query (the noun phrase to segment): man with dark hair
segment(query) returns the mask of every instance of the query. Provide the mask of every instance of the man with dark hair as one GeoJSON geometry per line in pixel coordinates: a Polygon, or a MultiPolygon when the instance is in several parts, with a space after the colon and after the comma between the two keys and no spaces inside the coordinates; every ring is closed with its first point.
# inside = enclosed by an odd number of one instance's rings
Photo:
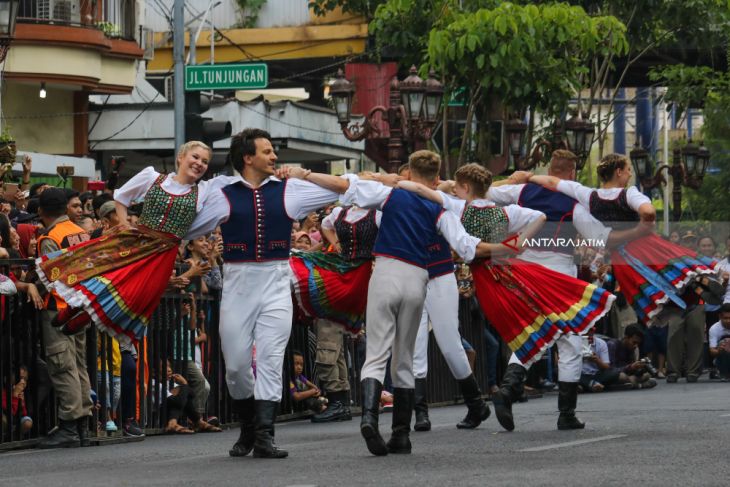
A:
{"type": "Polygon", "coordinates": [[[36,198],[46,189],[50,187],[47,183],[43,182],[39,182],[41,183],[34,183],[34,184],[30,186],[29,193],[29,198],[36,198]]]}
{"type": "Polygon", "coordinates": [[[620,371],[619,380],[620,383],[630,382],[636,388],[649,388],[654,387],[657,383],[651,378],[650,368],[648,363],[640,359],[639,352],[639,348],[644,338],[644,333],[638,325],[634,324],[630,324],[625,328],[622,340],[608,340],[608,347],[611,366],[620,371]]]}
{"type": "Polygon", "coordinates": [[[73,223],[77,223],[83,214],[83,207],[78,192],[71,189],[65,189],[66,197],[68,202],[67,205],[67,213],[68,217],[73,223]]]}
{"type": "MultiPolygon", "coordinates": [[[[84,333],[70,336],[65,335],[62,329],[53,327],[51,323],[59,309],[66,308],[66,303],[54,292],[45,297],[45,309],[41,314],[43,338],[49,374],[55,391],[58,406],[59,428],[38,443],[40,448],[51,448],[88,446],[88,419],[92,405],[90,397],[90,385],[86,367],[86,342],[84,333]]],[[[39,214],[45,228],[38,240],[38,256],[45,255],[87,240],[90,237],[67,216],[68,201],[64,190],[57,188],[46,188],[39,197],[39,214]]]]}
{"type": "MultiPolygon", "coordinates": [[[[246,456],[253,450],[255,457],[284,458],[289,454],[274,445],[274,422],[282,392],[282,371],[284,352],[291,331],[293,306],[290,287],[291,271],[289,264],[292,222],[338,199],[339,194],[301,179],[278,179],[275,169],[277,158],[268,133],[259,129],[246,129],[231,138],[229,159],[241,176],[234,178],[234,183],[209,194],[189,233],[205,233],[221,226],[224,244],[224,281],[220,320],[221,343],[226,365],[226,381],[241,423],[240,438],[229,452],[231,456],[246,456]],[[254,379],[251,366],[254,341],[257,349],[257,374],[254,379]]],[[[342,193],[348,188],[348,182],[338,177],[311,174],[319,182],[329,182],[342,193]]],[[[305,178],[309,178],[309,172],[296,168],[293,172],[305,178]]]]}

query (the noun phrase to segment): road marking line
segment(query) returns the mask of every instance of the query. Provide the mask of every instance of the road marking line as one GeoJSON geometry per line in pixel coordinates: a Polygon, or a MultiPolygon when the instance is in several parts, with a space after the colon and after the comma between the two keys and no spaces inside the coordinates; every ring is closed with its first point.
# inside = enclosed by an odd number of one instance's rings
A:
{"type": "Polygon", "coordinates": [[[565,448],[580,445],[602,441],[616,439],[625,437],[628,435],[622,434],[620,435],[610,435],[589,439],[579,440],[568,442],[542,446],[538,447],[534,447],[518,450],[520,452],[536,452],[543,451],[560,448],[565,448]]]}
{"type": "Polygon", "coordinates": [[[730,417],[730,414],[723,414],[718,417],[730,417]]]}

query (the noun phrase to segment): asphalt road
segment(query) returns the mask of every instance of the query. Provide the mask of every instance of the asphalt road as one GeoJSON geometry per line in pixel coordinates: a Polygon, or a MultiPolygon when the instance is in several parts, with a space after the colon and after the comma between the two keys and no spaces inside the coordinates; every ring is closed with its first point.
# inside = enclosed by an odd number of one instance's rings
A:
{"type": "MultiPolygon", "coordinates": [[[[553,394],[515,406],[517,429],[511,433],[503,432],[492,415],[479,429],[465,432],[454,427],[465,411],[463,406],[435,408],[430,411],[434,429],[426,433],[412,433],[413,454],[375,458],[368,453],[359,435],[358,421],[321,425],[300,421],[277,425],[277,443],[291,452],[288,460],[229,458],[227,451],[239,434],[236,429],[217,434],[148,437],[145,441],[93,448],[47,451],[33,450],[0,454],[0,486],[188,486],[327,486],[374,485],[379,486],[424,485],[544,485],[579,486],[628,485],[655,486],[730,486],[730,383],[707,382],[704,376],[698,384],[664,384],[649,390],[580,395],[578,416],[587,422],[586,430],[566,432],[555,430],[557,396],[553,394]]],[[[381,430],[388,438],[390,414],[381,415],[381,430]]]]}

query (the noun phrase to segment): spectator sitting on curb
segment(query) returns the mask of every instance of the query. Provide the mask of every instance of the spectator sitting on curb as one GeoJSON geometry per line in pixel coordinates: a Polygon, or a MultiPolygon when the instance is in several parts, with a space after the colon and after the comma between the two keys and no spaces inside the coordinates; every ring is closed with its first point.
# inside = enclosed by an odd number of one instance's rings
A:
{"type": "Polygon", "coordinates": [[[587,337],[589,346],[585,348],[583,355],[583,365],[580,380],[580,384],[584,392],[602,392],[608,386],[619,383],[620,370],[611,367],[608,345],[603,339],[597,336],[587,337]]]}
{"type": "Polygon", "coordinates": [[[290,383],[290,393],[293,400],[297,402],[303,401],[305,407],[316,413],[322,413],[327,407],[327,399],[322,396],[319,388],[303,375],[304,365],[304,358],[301,352],[295,351],[292,353],[293,361],[293,377],[290,383]]]}

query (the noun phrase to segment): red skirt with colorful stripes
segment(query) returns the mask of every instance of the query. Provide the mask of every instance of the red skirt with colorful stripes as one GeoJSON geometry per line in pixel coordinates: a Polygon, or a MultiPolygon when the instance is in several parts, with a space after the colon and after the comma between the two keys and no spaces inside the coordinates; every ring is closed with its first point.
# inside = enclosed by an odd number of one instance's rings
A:
{"type": "Polygon", "coordinates": [[[299,307],[310,317],[327,319],[340,324],[350,333],[357,334],[363,326],[366,306],[368,285],[372,269],[372,261],[350,261],[343,259],[338,253],[310,252],[294,252],[289,261],[294,275],[294,294],[299,307]]]}
{"type": "Polygon", "coordinates": [[[639,321],[649,323],[653,317],[661,311],[664,303],[671,301],[683,308],[686,303],[679,297],[688,283],[701,274],[714,274],[718,265],[717,261],[700,255],[689,249],[672,243],[654,234],[629,242],[611,253],[611,261],[613,272],[621,291],[636,313],[639,321]]]}
{"type": "Polygon", "coordinates": [[[142,228],[118,231],[44,256],[36,260],[36,267],[41,280],[47,288],[52,289],[71,307],[84,309],[91,317],[97,327],[123,343],[134,343],[146,335],[148,324],[167,286],[175,263],[179,239],[170,235],[142,228]]]}
{"type": "Polygon", "coordinates": [[[604,289],[564,274],[553,271],[541,265],[517,259],[508,259],[497,264],[491,263],[472,264],[471,268],[475,287],[475,294],[486,317],[521,362],[527,367],[541,357],[542,353],[564,334],[586,334],[609,310],[616,297],[604,289]]]}

